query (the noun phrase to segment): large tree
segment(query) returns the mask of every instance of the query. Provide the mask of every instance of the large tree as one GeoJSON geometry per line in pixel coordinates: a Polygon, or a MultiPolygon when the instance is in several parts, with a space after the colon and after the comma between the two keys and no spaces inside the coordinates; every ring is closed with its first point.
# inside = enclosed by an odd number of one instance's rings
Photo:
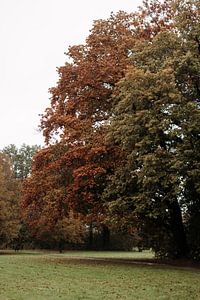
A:
{"type": "Polygon", "coordinates": [[[36,220],[38,214],[55,221],[59,218],[59,213],[71,209],[80,212],[87,217],[88,221],[94,221],[103,222],[106,214],[102,199],[102,193],[105,188],[107,180],[107,175],[111,173],[120,155],[121,150],[117,147],[107,147],[105,140],[109,119],[112,114],[112,93],[117,82],[125,75],[127,68],[133,64],[131,57],[133,47],[138,40],[151,40],[164,27],[169,27],[171,23],[170,14],[170,8],[165,0],[162,4],[158,1],[144,1],[144,5],[137,13],[129,14],[122,12],[112,14],[109,19],[95,21],[92,29],[84,45],[70,47],[67,53],[67,63],[58,69],[59,79],[57,86],[51,89],[51,104],[42,117],[41,125],[47,144],[46,149],[41,151],[35,158],[32,176],[26,181],[23,203],[25,211],[33,211],[36,220]],[[59,171],[63,179],[58,181],[59,171]],[[56,187],[58,197],[54,195],[56,187]],[[48,176],[44,177],[47,171],[48,176]]]}
{"type": "Polygon", "coordinates": [[[122,219],[130,225],[130,220],[140,228],[141,232],[149,237],[150,245],[154,247],[157,253],[173,257],[184,257],[189,255],[189,249],[194,248],[195,241],[186,238],[187,221],[190,225],[188,235],[196,233],[197,244],[196,251],[199,246],[198,221],[200,206],[199,182],[200,168],[200,157],[199,153],[200,139],[200,112],[199,108],[200,94],[200,54],[199,1],[192,0],[188,1],[182,0],[178,1],[171,1],[174,12],[174,24],[173,29],[164,29],[150,41],[139,42],[134,48],[132,57],[133,65],[118,85],[115,93],[113,115],[107,138],[109,143],[121,147],[124,154],[124,163],[116,170],[105,195],[106,199],[110,201],[109,205],[111,212],[122,219]]]}

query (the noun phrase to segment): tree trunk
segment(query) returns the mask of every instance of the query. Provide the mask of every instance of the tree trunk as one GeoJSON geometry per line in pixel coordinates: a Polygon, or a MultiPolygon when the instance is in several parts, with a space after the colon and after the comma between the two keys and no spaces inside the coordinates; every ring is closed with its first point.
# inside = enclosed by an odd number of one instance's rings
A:
{"type": "Polygon", "coordinates": [[[102,246],[104,250],[108,250],[109,249],[110,241],[110,231],[108,227],[104,224],[102,224],[102,246]]]}
{"type": "Polygon", "coordinates": [[[186,258],[188,255],[188,247],[186,239],[186,236],[183,224],[182,215],[181,210],[179,204],[177,200],[170,202],[169,207],[170,212],[171,226],[174,242],[174,257],[177,258],[186,258]]]}
{"type": "Polygon", "coordinates": [[[88,245],[88,249],[90,249],[90,251],[93,247],[93,223],[91,222],[89,226],[89,234],[88,245]]]}
{"type": "Polygon", "coordinates": [[[60,253],[62,253],[64,249],[64,240],[62,239],[60,239],[58,243],[58,248],[60,253]]]}

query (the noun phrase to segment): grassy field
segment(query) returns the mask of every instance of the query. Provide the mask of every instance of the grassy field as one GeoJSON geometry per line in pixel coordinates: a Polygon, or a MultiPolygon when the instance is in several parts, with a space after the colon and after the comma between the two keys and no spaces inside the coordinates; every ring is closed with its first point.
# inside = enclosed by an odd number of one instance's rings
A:
{"type": "MultiPolygon", "coordinates": [[[[60,255],[64,257],[81,257],[103,258],[107,258],[134,259],[149,259],[154,258],[154,253],[150,251],[134,252],[127,251],[129,252],[123,251],[67,251],[65,252],[58,255],[60,255]]],[[[51,253],[51,255],[56,255],[59,253],[51,253]]]]}
{"type": "MultiPolygon", "coordinates": [[[[52,300],[63,299],[68,300],[89,299],[93,300],[120,299],[137,299],[141,300],[146,299],[178,299],[182,300],[195,299],[200,299],[200,270],[181,269],[168,267],[129,265],[104,264],[87,261],[84,263],[78,260],[70,259],[73,255],[77,257],[109,257],[130,258],[130,255],[135,258],[136,253],[106,252],[68,252],[60,255],[56,253],[48,252],[50,253],[35,252],[33,253],[24,253],[14,254],[10,253],[4,254],[0,254],[0,300],[29,300],[36,299],[40,300],[47,299],[52,300]]],[[[152,255],[144,252],[141,255],[145,256],[152,255]]],[[[139,258],[138,252],[136,257],[139,258]]]]}

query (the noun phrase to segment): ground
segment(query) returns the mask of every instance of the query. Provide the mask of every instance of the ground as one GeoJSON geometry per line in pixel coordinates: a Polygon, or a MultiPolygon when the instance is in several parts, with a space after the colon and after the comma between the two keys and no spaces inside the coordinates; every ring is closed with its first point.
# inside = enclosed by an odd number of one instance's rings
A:
{"type": "Polygon", "coordinates": [[[43,300],[72,299],[76,300],[81,299],[102,300],[111,299],[136,299],[140,300],[151,299],[178,299],[182,300],[195,299],[200,299],[200,270],[194,268],[180,267],[161,265],[154,265],[152,253],[146,252],[139,253],[135,252],[68,252],[61,254],[54,252],[20,252],[16,254],[12,252],[1,253],[0,258],[0,300],[43,300]]]}

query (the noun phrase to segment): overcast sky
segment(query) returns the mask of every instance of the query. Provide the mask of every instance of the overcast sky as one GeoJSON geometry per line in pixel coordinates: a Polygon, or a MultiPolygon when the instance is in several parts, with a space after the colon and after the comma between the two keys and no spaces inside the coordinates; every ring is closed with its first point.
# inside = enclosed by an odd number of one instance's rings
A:
{"type": "Polygon", "coordinates": [[[56,84],[58,77],[56,71],[56,67],[63,65],[66,59],[64,53],[70,45],[83,43],[88,34],[94,20],[109,17],[111,11],[115,12],[122,10],[129,12],[133,11],[141,4],[142,0],[74,0],[70,1],[66,0],[0,0],[0,106],[0,149],[12,143],[19,147],[23,142],[30,145],[37,144],[43,144],[43,139],[42,134],[38,132],[39,118],[39,114],[43,113],[44,109],[49,106],[49,98],[48,89],[56,84]]]}

